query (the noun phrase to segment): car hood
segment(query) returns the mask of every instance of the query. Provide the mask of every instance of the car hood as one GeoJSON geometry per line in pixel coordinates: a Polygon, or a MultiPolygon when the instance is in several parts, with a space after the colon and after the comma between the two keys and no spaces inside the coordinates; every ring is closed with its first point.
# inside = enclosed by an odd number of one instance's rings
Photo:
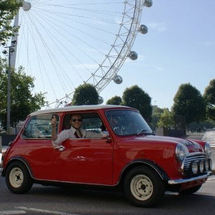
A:
{"type": "Polygon", "coordinates": [[[179,138],[163,136],[145,135],[147,136],[141,136],[135,137],[135,142],[147,142],[159,144],[168,144],[172,145],[175,144],[175,145],[180,143],[181,144],[185,145],[190,153],[195,152],[202,152],[204,151],[201,145],[194,141],[194,140],[179,138]]]}

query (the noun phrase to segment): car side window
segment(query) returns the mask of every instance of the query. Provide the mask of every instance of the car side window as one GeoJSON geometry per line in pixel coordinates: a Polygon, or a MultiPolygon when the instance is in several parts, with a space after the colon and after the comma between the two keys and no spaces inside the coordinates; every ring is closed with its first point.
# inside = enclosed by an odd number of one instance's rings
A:
{"type": "MultiPolygon", "coordinates": [[[[52,117],[52,114],[42,114],[40,115],[32,116],[27,125],[24,129],[23,135],[22,135],[24,139],[29,138],[46,138],[50,139],[51,137],[52,130],[51,126],[50,121],[52,117]]],[[[59,119],[59,118],[56,114],[57,120],[59,119]]],[[[56,129],[58,130],[58,123],[56,129]]]]}

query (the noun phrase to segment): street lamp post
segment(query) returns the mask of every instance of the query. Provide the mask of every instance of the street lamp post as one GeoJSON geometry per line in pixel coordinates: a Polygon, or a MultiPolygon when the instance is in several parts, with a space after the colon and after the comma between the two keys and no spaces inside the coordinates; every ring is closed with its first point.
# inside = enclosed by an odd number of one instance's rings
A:
{"type": "Polygon", "coordinates": [[[10,129],[11,125],[10,124],[10,120],[11,104],[11,54],[13,49],[10,45],[10,47],[7,48],[9,48],[8,61],[9,61],[8,64],[8,76],[7,91],[7,134],[10,134],[10,129]]]}
{"type": "Polygon", "coordinates": [[[11,126],[10,124],[11,118],[10,120],[11,106],[11,56],[14,52],[14,48],[16,44],[16,41],[12,41],[12,42],[11,46],[7,46],[4,48],[8,48],[8,53],[5,49],[3,52],[4,54],[8,54],[8,66],[7,73],[8,77],[7,82],[7,134],[10,134],[10,130],[11,126]]]}
{"type": "MultiPolygon", "coordinates": [[[[9,49],[8,58],[8,75],[7,92],[7,134],[10,134],[11,123],[10,125],[11,118],[10,115],[11,117],[11,67],[13,67],[15,68],[16,55],[16,51],[17,45],[16,47],[18,34],[15,34],[12,38],[11,45],[4,48],[8,48],[9,49]],[[14,54],[15,55],[11,56],[13,52],[14,54]]],[[[22,7],[24,11],[29,11],[31,8],[31,3],[27,2],[24,1],[26,0],[19,0],[22,2],[21,8],[22,7]]],[[[14,22],[14,27],[18,27],[19,17],[19,11],[15,17],[14,22]]],[[[5,54],[8,52],[4,51],[5,54]]]]}

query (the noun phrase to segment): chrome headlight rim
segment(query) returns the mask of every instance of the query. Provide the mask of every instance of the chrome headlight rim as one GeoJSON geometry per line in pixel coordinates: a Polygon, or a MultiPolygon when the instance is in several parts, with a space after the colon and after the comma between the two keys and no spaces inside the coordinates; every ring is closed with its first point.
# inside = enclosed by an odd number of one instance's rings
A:
{"type": "Polygon", "coordinates": [[[211,157],[212,153],[212,149],[209,143],[206,142],[204,148],[204,150],[207,156],[210,157],[211,157]]]}
{"type": "Polygon", "coordinates": [[[183,162],[185,160],[186,156],[186,150],[184,145],[180,144],[178,144],[175,151],[176,157],[179,162],[183,162]]]}

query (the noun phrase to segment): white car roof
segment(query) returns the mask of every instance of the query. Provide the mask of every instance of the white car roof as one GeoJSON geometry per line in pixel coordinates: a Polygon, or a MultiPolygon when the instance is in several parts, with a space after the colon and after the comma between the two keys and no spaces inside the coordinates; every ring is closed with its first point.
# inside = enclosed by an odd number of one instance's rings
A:
{"type": "Polygon", "coordinates": [[[71,106],[59,108],[46,109],[42,110],[36,111],[30,114],[32,116],[40,114],[51,113],[65,112],[72,111],[95,110],[101,109],[114,108],[129,108],[127,109],[131,108],[127,106],[113,105],[82,105],[78,106],[71,106]]]}

